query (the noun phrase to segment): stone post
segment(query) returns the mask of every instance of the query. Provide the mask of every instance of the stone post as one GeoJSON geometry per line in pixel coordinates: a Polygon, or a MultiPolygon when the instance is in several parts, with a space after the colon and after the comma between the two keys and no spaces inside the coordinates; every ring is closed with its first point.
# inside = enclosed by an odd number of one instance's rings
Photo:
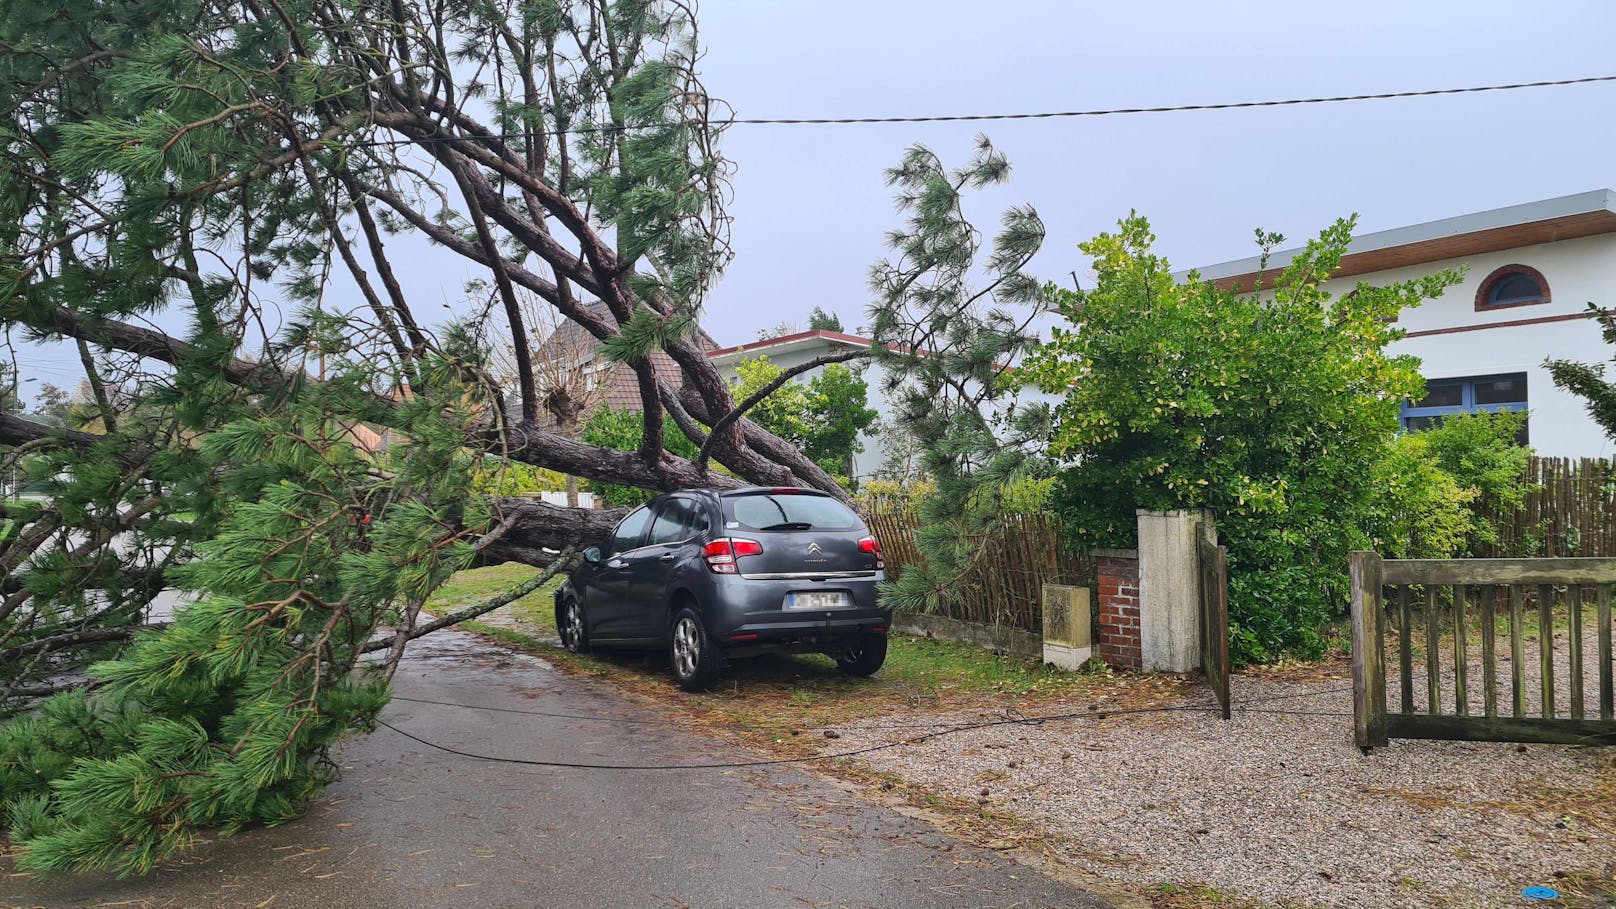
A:
{"type": "Polygon", "coordinates": [[[1162,512],[1142,510],[1137,511],[1139,542],[1139,631],[1142,668],[1146,671],[1188,672],[1199,666],[1200,582],[1198,540],[1210,518],[1206,511],[1181,509],[1162,512]]]}
{"type": "Polygon", "coordinates": [[[1042,652],[1044,662],[1062,669],[1078,670],[1089,660],[1092,654],[1090,593],[1088,588],[1051,584],[1042,584],[1042,609],[1043,629],[1042,652]]]}

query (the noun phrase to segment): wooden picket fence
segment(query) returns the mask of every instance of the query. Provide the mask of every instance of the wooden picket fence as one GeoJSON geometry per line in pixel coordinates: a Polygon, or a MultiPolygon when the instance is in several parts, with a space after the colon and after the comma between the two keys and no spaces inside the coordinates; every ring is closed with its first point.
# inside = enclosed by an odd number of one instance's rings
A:
{"type": "MultiPolygon", "coordinates": [[[[1092,559],[1065,546],[1058,522],[1053,517],[1041,516],[1004,516],[997,527],[979,538],[980,555],[956,586],[956,590],[938,610],[939,615],[963,621],[1006,626],[1033,632],[1042,631],[1041,597],[1043,584],[1084,585],[1092,578],[1092,559]]],[[[921,561],[914,534],[920,522],[911,510],[889,506],[868,510],[864,516],[873,534],[880,540],[889,577],[899,578],[906,567],[921,561]]]]}
{"type": "Polygon", "coordinates": [[[1589,744],[1616,743],[1616,686],[1612,679],[1612,585],[1616,583],[1616,558],[1566,558],[1387,560],[1372,552],[1353,552],[1350,561],[1353,656],[1355,739],[1362,748],[1385,746],[1392,737],[1589,744]],[[1388,704],[1387,662],[1395,665],[1396,708],[1388,704]],[[1395,651],[1395,660],[1386,660],[1387,649],[1395,651]]]}
{"type": "Polygon", "coordinates": [[[1535,487],[1520,507],[1494,517],[1501,543],[1481,556],[1496,557],[1616,557],[1616,465],[1606,460],[1535,457],[1530,460],[1523,480],[1535,487]]]}

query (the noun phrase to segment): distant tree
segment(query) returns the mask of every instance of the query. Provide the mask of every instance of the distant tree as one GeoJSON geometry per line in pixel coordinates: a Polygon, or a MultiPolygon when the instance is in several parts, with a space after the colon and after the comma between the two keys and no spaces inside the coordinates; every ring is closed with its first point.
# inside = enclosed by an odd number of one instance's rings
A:
{"type": "Polygon", "coordinates": [[[843,325],[838,315],[826,311],[816,305],[811,311],[808,318],[808,330],[830,331],[839,333],[844,331],[843,325]]]}
{"type": "Polygon", "coordinates": [[[756,334],[756,341],[765,341],[798,333],[802,331],[800,324],[792,321],[783,321],[773,326],[758,330],[756,334]]]}
{"type": "MultiPolygon", "coordinates": [[[[1555,384],[1559,387],[1583,398],[1590,415],[1612,439],[1616,439],[1616,375],[1607,380],[1603,366],[1572,361],[1550,359],[1545,363],[1555,384]]],[[[1603,309],[1590,302],[1588,310],[1601,327],[1602,335],[1606,343],[1616,347],[1616,309],[1603,309]]]]}
{"type": "Polygon", "coordinates": [[[803,449],[804,453],[833,475],[853,480],[853,458],[864,450],[859,436],[870,428],[878,416],[878,412],[868,406],[868,386],[862,377],[851,368],[840,364],[829,364],[809,382],[806,395],[806,414],[809,428],[803,449]]]}
{"type": "Polygon", "coordinates": [[[42,383],[39,388],[36,398],[36,405],[32,413],[43,422],[59,427],[68,427],[75,422],[72,418],[72,408],[75,403],[73,396],[66,391],[51,383],[42,383]]]}
{"type": "MultiPolygon", "coordinates": [[[[15,375],[9,363],[0,362],[0,413],[16,413],[23,409],[21,400],[16,393],[15,375]]],[[[0,445],[4,445],[4,439],[0,439],[0,445]]]]}
{"type": "MultiPolygon", "coordinates": [[[[868,406],[868,388],[862,377],[846,366],[833,363],[825,366],[806,384],[786,381],[765,396],[750,412],[751,418],[769,431],[798,445],[802,451],[828,472],[845,479],[851,479],[852,457],[863,450],[858,436],[869,428],[879,414],[868,406]]],[[[783,371],[765,356],[759,356],[738,364],[735,398],[745,401],[780,378],[783,371]]]]}
{"type": "MultiPolygon", "coordinates": [[[[750,410],[749,417],[772,433],[801,447],[808,431],[807,398],[804,385],[794,381],[786,381],[769,393],[750,410]]],[[[737,380],[734,386],[734,395],[740,402],[748,399],[781,377],[782,370],[765,355],[759,355],[736,364],[737,380]]]]}

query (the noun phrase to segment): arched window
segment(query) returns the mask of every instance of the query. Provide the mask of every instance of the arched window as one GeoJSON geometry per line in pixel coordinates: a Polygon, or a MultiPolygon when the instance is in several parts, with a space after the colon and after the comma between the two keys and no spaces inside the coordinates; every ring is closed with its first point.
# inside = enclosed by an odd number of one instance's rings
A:
{"type": "Polygon", "coordinates": [[[1490,310],[1550,302],[1550,293],[1548,285],[1542,274],[1529,266],[1513,264],[1495,270],[1478,288],[1475,304],[1476,311],[1490,310]]]}

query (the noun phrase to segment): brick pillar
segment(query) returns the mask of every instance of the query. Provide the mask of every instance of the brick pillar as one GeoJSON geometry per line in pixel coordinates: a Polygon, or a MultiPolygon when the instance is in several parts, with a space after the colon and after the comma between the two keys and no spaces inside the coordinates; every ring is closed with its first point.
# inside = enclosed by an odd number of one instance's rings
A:
{"type": "Polygon", "coordinates": [[[1097,623],[1097,655],[1105,663],[1113,668],[1137,671],[1143,666],[1140,624],[1139,589],[1139,558],[1137,549],[1095,549],[1092,553],[1096,561],[1098,618],[1097,623]]]}

